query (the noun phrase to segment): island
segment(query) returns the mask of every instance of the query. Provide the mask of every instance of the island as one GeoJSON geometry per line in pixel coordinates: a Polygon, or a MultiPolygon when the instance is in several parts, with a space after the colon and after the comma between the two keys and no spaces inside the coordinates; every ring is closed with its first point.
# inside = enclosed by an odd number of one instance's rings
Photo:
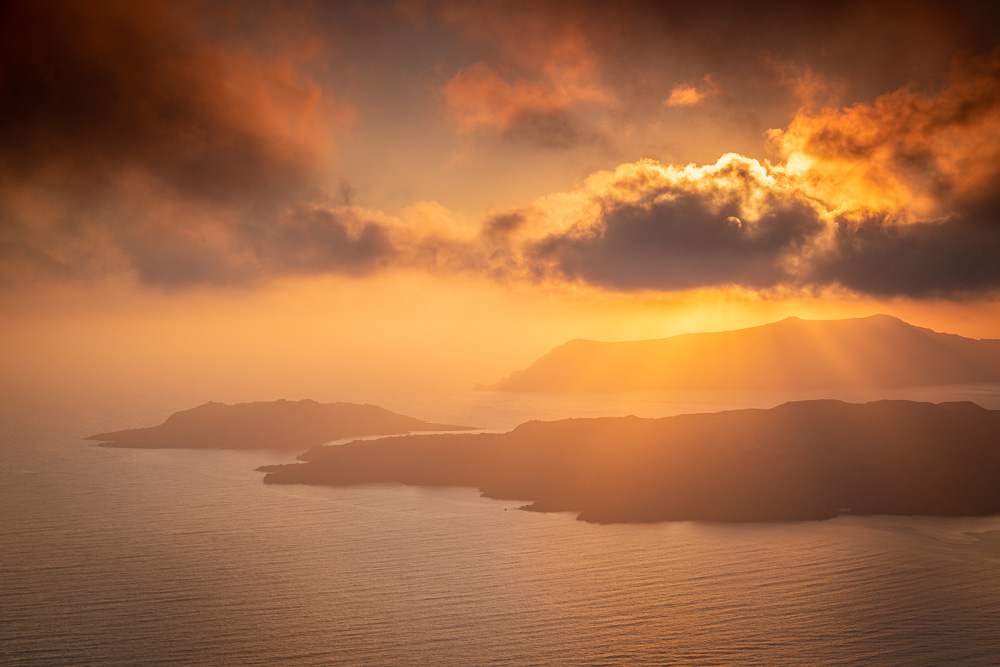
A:
{"type": "Polygon", "coordinates": [[[413,435],[313,448],[300,456],[301,463],[261,467],[265,483],[339,485],[378,483],[477,487],[486,498],[526,501],[525,510],[577,513],[579,520],[599,523],[672,521],[769,522],[829,519],[842,514],[959,516],[1000,514],[1000,411],[984,409],[972,402],[928,403],[905,401],[879,401],[860,404],[821,400],[786,403],[770,409],[749,409],[651,419],[627,417],[528,422],[507,433],[413,435]]]}
{"type": "Polygon", "coordinates": [[[574,340],[557,347],[527,367],[494,384],[476,386],[477,390],[544,392],[589,392],[715,390],[807,390],[918,387],[937,385],[1000,382],[1000,340],[978,340],[914,326],[889,315],[876,315],[866,318],[809,321],[794,317],[762,326],[731,331],[685,334],[663,339],[619,342],[574,340]]]}
{"type": "Polygon", "coordinates": [[[404,434],[414,432],[475,430],[471,427],[432,423],[398,414],[377,406],[345,403],[322,404],[310,399],[296,401],[281,400],[230,405],[213,402],[172,414],[162,425],[91,435],[85,439],[99,441],[102,446],[132,448],[274,449],[300,451],[334,440],[364,436],[404,434]]]}

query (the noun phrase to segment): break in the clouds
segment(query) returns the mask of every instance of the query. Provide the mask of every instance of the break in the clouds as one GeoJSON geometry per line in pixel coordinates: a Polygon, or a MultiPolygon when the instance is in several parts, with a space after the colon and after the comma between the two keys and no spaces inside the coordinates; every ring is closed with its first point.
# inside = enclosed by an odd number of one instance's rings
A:
{"type": "MultiPolygon", "coordinates": [[[[996,291],[1000,281],[1000,58],[991,7],[985,3],[917,3],[908,11],[845,2],[813,11],[797,5],[754,10],[735,4],[712,8],[629,3],[615,12],[598,3],[413,3],[371,7],[366,3],[291,10],[304,37],[275,39],[284,27],[268,18],[263,5],[92,2],[8,2],[0,10],[0,278],[9,283],[46,277],[73,280],[129,273],[142,285],[183,289],[201,285],[252,286],[283,276],[341,275],[359,278],[398,267],[548,285],[572,284],[619,292],[732,287],[793,290],[836,287],[862,294],[924,297],[996,291]],[[486,199],[480,220],[466,220],[415,190],[411,208],[391,214],[363,200],[367,188],[348,187],[355,163],[389,180],[403,138],[429,129],[455,153],[484,162],[502,154],[505,165],[479,171],[491,186],[524,179],[512,159],[530,169],[536,159],[567,155],[576,185],[516,201],[486,199]],[[722,149],[694,162],[677,158],[703,134],[722,149]],[[353,145],[352,162],[337,155],[341,143],[353,145]],[[751,136],[758,150],[730,148],[722,139],[746,146],[751,136]]],[[[452,175],[463,166],[433,164],[427,156],[426,170],[452,175]]]]}

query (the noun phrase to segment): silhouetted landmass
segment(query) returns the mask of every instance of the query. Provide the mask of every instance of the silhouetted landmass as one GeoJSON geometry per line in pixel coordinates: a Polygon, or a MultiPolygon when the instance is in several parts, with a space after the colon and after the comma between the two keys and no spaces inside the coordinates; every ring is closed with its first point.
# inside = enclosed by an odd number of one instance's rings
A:
{"type": "Polygon", "coordinates": [[[476,389],[511,391],[570,391],[731,390],[791,390],[906,387],[951,384],[1000,382],[1000,340],[977,340],[917,327],[890,316],[876,315],[867,318],[808,322],[794,317],[759,327],[724,332],[687,334],[664,339],[622,342],[571,341],[552,350],[528,367],[495,384],[476,389]]]}
{"type": "Polygon", "coordinates": [[[1000,512],[1000,413],[966,402],[936,404],[886,400],[862,405],[823,400],[787,403],[769,410],[752,409],[651,419],[631,417],[528,422],[504,434],[415,435],[315,448],[299,457],[306,463],[262,467],[265,482],[337,485],[395,482],[413,485],[476,487],[490,498],[533,501],[525,510],[577,512],[582,520],[601,523],[692,520],[737,522],[827,519],[847,511],[861,515],[986,515],[1000,512]]]}
{"type": "Polygon", "coordinates": [[[159,426],[92,435],[86,439],[101,441],[103,446],[137,448],[291,449],[299,451],[333,440],[359,436],[404,434],[416,431],[443,431],[470,430],[466,427],[431,423],[394,413],[377,406],[346,403],[323,404],[308,399],[295,402],[288,401],[258,402],[229,405],[213,402],[173,414],[159,426]]]}

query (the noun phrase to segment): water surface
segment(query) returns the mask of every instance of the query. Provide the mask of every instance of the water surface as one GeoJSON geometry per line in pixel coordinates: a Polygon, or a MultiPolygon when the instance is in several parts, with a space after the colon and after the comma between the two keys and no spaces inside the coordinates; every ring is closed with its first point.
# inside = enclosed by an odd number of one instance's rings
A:
{"type": "MultiPolygon", "coordinates": [[[[433,489],[386,485],[334,488],[262,484],[255,466],[289,460],[288,453],[105,449],[77,439],[97,430],[153,424],[184,405],[91,407],[7,405],[0,446],[0,661],[6,664],[569,664],[592,663],[723,664],[995,664],[1000,651],[1000,518],[956,519],[877,517],[789,524],[729,525],[686,523],[599,526],[576,521],[573,515],[517,512],[518,503],[483,499],[472,489],[433,489]]],[[[651,397],[535,397],[470,393],[435,411],[403,396],[385,407],[434,420],[466,415],[480,425],[505,429],[532,410],[542,417],[628,413],[658,417],[690,406],[651,397]]],[[[982,387],[954,390],[988,404],[996,394],[982,387]]],[[[727,406],[725,398],[701,396],[690,402],[727,406]]]]}

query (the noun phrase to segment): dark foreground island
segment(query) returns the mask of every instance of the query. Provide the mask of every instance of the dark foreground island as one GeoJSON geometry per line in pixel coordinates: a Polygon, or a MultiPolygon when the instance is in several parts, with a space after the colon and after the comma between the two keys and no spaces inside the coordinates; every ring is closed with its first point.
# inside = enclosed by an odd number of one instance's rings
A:
{"type": "Polygon", "coordinates": [[[936,404],[905,401],[880,401],[862,405],[826,400],[788,403],[769,410],[754,409],[650,419],[631,417],[528,422],[504,434],[415,435],[315,448],[300,456],[304,463],[263,467],[265,482],[340,485],[387,482],[416,485],[476,487],[490,498],[532,501],[525,510],[578,512],[581,520],[603,523],[690,520],[739,522],[829,519],[841,513],[954,516],[1000,514],[1000,411],[986,410],[969,402],[936,404]]]}
{"type": "Polygon", "coordinates": [[[377,406],[346,403],[323,404],[307,399],[299,401],[284,401],[258,402],[229,405],[213,402],[173,414],[160,426],[91,435],[86,439],[100,441],[103,446],[134,448],[210,448],[233,449],[277,449],[301,451],[332,440],[365,436],[403,434],[418,431],[446,431],[471,430],[467,427],[431,423],[394,413],[377,406]]]}

